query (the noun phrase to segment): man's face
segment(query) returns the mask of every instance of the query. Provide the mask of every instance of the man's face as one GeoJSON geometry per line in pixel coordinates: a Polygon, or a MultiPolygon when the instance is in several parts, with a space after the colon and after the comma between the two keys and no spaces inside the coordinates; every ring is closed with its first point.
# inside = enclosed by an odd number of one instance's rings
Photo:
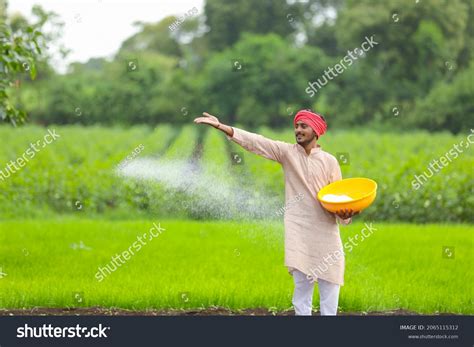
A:
{"type": "Polygon", "coordinates": [[[312,128],[303,122],[302,121],[298,121],[295,126],[294,131],[295,129],[295,134],[296,140],[298,144],[303,145],[310,143],[316,136],[312,128]]]}

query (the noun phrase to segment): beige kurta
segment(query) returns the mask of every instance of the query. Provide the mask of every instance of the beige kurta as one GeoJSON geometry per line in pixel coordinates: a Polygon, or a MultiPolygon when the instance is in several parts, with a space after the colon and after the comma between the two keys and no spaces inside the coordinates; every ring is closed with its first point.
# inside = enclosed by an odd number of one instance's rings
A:
{"type": "Polygon", "coordinates": [[[285,181],[285,206],[284,210],[285,242],[285,259],[284,263],[291,275],[295,268],[306,274],[308,279],[315,280],[319,278],[344,286],[344,254],[337,221],[343,224],[349,224],[351,219],[343,220],[324,209],[316,197],[320,189],[332,182],[342,179],[341,170],[337,159],[332,155],[322,150],[321,146],[312,149],[310,155],[307,155],[303,147],[297,143],[293,144],[269,139],[263,136],[233,127],[234,133],[233,137],[227,137],[247,150],[263,157],[276,161],[281,164],[284,171],[285,181]]]}

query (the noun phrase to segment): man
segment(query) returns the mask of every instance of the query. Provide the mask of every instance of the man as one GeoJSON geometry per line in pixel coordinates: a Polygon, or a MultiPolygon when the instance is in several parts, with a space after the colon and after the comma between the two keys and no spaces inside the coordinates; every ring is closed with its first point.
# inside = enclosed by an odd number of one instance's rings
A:
{"type": "Polygon", "coordinates": [[[316,197],[319,190],[330,183],[342,179],[340,167],[335,157],[323,150],[316,142],[325,133],[327,126],[325,120],[322,116],[309,110],[301,110],[296,115],[293,122],[297,144],[293,144],[272,140],[259,135],[220,123],[217,117],[204,112],[202,117],[195,118],[194,122],[210,125],[224,132],[229,140],[232,140],[247,150],[271,160],[276,161],[282,165],[285,177],[285,200],[295,202],[285,210],[284,222],[285,228],[285,265],[294,279],[295,287],[292,301],[296,315],[311,315],[314,281],[317,281],[320,294],[320,307],[321,315],[336,315],[337,311],[340,286],[344,284],[344,254],[337,221],[345,225],[351,223],[353,215],[357,214],[350,210],[338,211],[336,215],[326,211],[319,202],[316,197]],[[296,196],[303,197],[295,203],[296,196]]]}

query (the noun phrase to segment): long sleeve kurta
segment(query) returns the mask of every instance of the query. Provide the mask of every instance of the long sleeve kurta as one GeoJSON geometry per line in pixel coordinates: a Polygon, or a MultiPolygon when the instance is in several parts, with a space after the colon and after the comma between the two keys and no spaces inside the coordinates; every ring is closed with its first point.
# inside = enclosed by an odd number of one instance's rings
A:
{"type": "Polygon", "coordinates": [[[269,139],[263,136],[233,127],[234,135],[226,137],[247,150],[268,159],[273,160],[281,164],[284,172],[285,182],[285,211],[284,216],[285,238],[285,252],[284,263],[290,274],[296,269],[306,274],[308,279],[315,280],[319,278],[340,285],[344,285],[344,270],[345,264],[343,248],[337,221],[343,224],[349,224],[351,219],[344,220],[325,210],[317,199],[317,194],[321,188],[335,181],[342,179],[341,170],[337,159],[332,155],[322,150],[320,145],[312,149],[308,156],[303,147],[297,143],[293,144],[269,139]]]}

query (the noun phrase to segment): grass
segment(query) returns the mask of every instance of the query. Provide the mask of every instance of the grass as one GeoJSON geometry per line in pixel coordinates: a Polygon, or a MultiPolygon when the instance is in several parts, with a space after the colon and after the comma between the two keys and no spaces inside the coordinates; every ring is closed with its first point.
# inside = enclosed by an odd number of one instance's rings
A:
{"type": "MultiPolygon", "coordinates": [[[[0,307],[9,308],[97,306],[137,309],[154,308],[194,308],[220,306],[233,309],[263,307],[281,310],[290,308],[293,285],[292,279],[283,265],[283,226],[281,222],[204,222],[177,220],[110,221],[71,218],[53,220],[5,221],[0,223],[0,270],[8,275],[0,279],[0,307]],[[159,222],[164,231],[145,245],[129,260],[101,282],[94,278],[99,266],[104,267],[114,255],[128,249],[138,236],[151,229],[153,222],[159,222]],[[87,249],[73,248],[81,242],[87,249]]],[[[346,251],[346,268],[345,285],[341,290],[339,305],[343,311],[371,311],[401,308],[422,313],[448,312],[462,314],[473,314],[473,281],[472,226],[448,224],[387,224],[375,222],[376,231],[350,252],[346,251]],[[443,246],[454,247],[454,258],[443,258],[443,246]]],[[[340,229],[343,243],[356,234],[360,234],[363,224],[355,223],[340,229]]],[[[319,306],[316,288],[314,307],[319,306]]]]}

